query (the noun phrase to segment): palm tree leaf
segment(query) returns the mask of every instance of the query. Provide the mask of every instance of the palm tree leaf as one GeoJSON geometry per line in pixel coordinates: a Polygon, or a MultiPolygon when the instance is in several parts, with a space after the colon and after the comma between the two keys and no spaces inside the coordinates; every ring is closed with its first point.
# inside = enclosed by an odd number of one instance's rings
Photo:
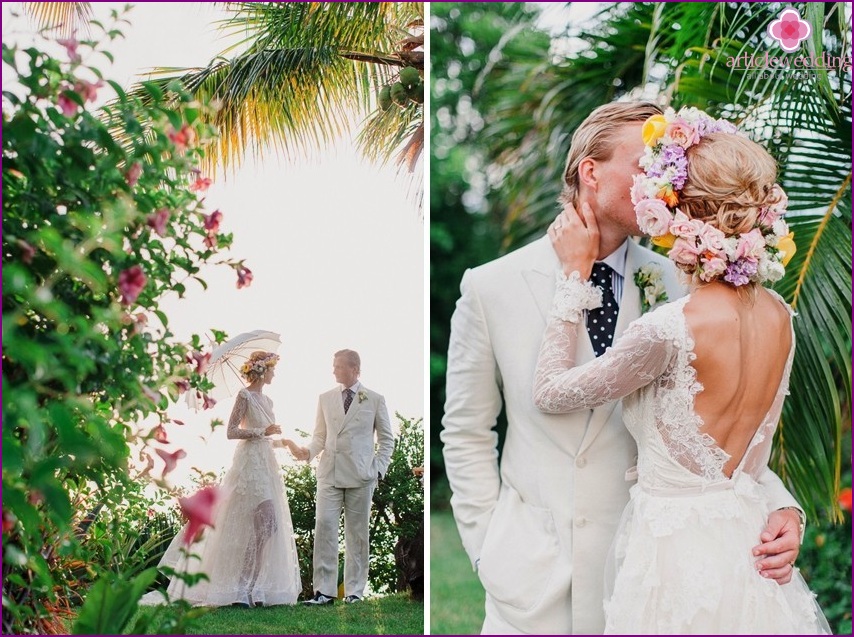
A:
{"type": "Polygon", "coordinates": [[[77,30],[85,30],[93,15],[91,3],[87,2],[21,2],[25,13],[29,15],[36,22],[38,29],[51,30],[56,29],[62,37],[69,37],[77,30]]]}

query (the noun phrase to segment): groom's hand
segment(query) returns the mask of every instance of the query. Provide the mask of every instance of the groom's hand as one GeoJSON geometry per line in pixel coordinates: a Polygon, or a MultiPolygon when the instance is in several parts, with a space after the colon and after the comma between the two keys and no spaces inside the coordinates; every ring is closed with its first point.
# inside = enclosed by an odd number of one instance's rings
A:
{"type": "Polygon", "coordinates": [[[762,543],[753,549],[753,555],[757,558],[756,567],[762,577],[775,580],[779,584],[786,584],[791,580],[794,570],[794,565],[799,553],[801,539],[800,534],[800,517],[796,511],[789,509],[774,510],[769,514],[766,526],[760,536],[762,543]]]}

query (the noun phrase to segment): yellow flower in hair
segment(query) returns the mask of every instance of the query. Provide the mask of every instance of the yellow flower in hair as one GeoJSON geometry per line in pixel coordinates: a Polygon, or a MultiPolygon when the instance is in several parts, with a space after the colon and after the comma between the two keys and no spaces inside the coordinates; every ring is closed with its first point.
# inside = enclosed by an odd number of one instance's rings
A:
{"type": "Polygon", "coordinates": [[[672,208],[678,205],[679,201],[677,193],[673,189],[670,185],[660,189],[657,194],[657,197],[665,202],[669,206],[672,208]]]}
{"type": "Polygon", "coordinates": [[[676,237],[668,232],[667,234],[660,236],[651,238],[651,240],[654,245],[665,248],[672,248],[675,242],[676,237]]]}
{"type": "Polygon", "coordinates": [[[779,238],[776,247],[779,251],[784,252],[784,255],[781,260],[782,265],[785,267],[794,255],[797,249],[794,240],[794,232],[789,232],[788,235],[779,238]]]}
{"type": "Polygon", "coordinates": [[[667,125],[666,119],[663,114],[650,116],[644,123],[642,129],[642,138],[646,146],[654,146],[658,139],[664,135],[667,125]]]}

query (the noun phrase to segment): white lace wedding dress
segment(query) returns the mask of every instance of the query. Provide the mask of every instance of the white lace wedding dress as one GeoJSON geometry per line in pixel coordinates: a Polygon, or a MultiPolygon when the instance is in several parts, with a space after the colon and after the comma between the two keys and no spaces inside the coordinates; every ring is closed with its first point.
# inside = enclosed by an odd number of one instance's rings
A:
{"type": "Polygon", "coordinates": [[[554,414],[589,408],[622,398],[625,424],[638,445],[637,484],[633,486],[611,550],[605,576],[606,634],[830,634],[829,626],[800,574],[796,572],[790,583],[782,586],[758,574],[751,551],[757,544],[771,506],[758,479],[767,468],[773,436],[787,391],[794,349],[794,335],[785,371],[772,405],[730,479],[722,469],[731,457],[701,430],[703,422],[694,410],[694,396],[704,388],[695,380],[693,344],[683,312],[688,296],[643,315],[600,357],[580,367],[574,365],[577,334],[584,310],[599,307],[598,291],[575,274],[560,282],[540,353],[534,391],[539,408],[554,414]]]}
{"type": "MultiPolygon", "coordinates": [[[[295,603],[301,588],[299,568],[289,506],[285,493],[282,475],[269,439],[263,435],[266,427],[275,423],[272,401],[265,395],[242,388],[236,398],[235,405],[228,424],[228,438],[239,438],[231,467],[226,474],[221,486],[224,496],[217,508],[214,528],[207,528],[202,539],[191,546],[190,552],[201,557],[188,559],[183,549],[184,527],[170,544],[159,565],[172,567],[179,571],[186,569],[191,573],[204,572],[210,579],[189,587],[177,577],[171,580],[166,592],[170,600],[183,599],[200,606],[220,606],[235,603],[274,605],[295,603]]],[[[164,603],[162,594],[156,591],[145,595],[142,603],[164,603]]]]}

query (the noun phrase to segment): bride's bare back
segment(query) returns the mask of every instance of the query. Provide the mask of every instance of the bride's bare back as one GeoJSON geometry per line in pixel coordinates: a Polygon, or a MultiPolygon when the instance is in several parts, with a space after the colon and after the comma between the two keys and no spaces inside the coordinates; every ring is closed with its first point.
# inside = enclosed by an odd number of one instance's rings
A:
{"type": "Polygon", "coordinates": [[[701,431],[711,436],[731,457],[722,469],[730,477],[741,460],[753,436],[771,408],[780,385],[792,343],[789,312],[772,294],[759,287],[754,302],[746,301],[732,288],[720,282],[696,289],[683,310],[688,328],[694,340],[695,359],[692,364],[704,389],[695,398],[695,412],[701,417],[704,424],[701,431]]]}

